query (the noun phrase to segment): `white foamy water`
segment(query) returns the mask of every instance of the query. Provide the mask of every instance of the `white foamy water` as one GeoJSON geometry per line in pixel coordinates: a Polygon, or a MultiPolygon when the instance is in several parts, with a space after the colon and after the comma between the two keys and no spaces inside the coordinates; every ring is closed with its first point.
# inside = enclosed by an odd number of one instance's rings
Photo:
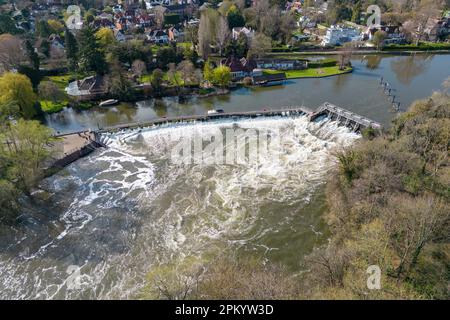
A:
{"type": "Polygon", "coordinates": [[[268,259],[285,263],[292,267],[319,241],[323,241],[323,222],[315,206],[317,193],[333,163],[332,151],[350,144],[359,136],[332,122],[311,123],[304,117],[291,118],[267,118],[229,122],[215,122],[180,125],[117,133],[109,136],[110,148],[101,150],[67,167],[67,174],[62,173],[45,180],[42,186],[52,194],[45,210],[49,216],[26,219],[22,231],[0,252],[0,298],[62,299],[67,298],[131,298],[136,296],[145,283],[145,276],[154,266],[191,256],[202,256],[206,253],[236,250],[263,255],[268,259]],[[223,165],[194,164],[179,166],[170,161],[171,150],[179,141],[180,137],[206,136],[215,131],[235,127],[278,130],[281,142],[276,162],[271,155],[263,153],[258,163],[223,165]],[[75,288],[69,271],[76,267],[79,272],[75,288]]]}

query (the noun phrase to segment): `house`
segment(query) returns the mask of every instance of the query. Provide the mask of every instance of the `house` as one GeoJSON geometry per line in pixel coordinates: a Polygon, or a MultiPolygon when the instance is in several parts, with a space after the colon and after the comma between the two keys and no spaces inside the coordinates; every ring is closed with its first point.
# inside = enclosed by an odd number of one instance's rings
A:
{"type": "Polygon", "coordinates": [[[113,30],[115,38],[118,42],[124,42],[126,41],[126,37],[125,36],[122,32],[122,31],[118,29],[115,29],[113,30]]]}
{"type": "Polygon", "coordinates": [[[225,65],[229,67],[231,71],[232,80],[235,81],[243,78],[247,76],[251,76],[253,71],[257,66],[255,60],[251,59],[246,60],[248,59],[245,58],[239,59],[233,56],[221,60],[221,64],[225,65]]]}
{"type": "Polygon", "coordinates": [[[244,34],[247,38],[248,39],[252,39],[255,33],[251,28],[243,27],[234,27],[232,30],[232,39],[236,40],[239,38],[240,34],[244,34]]]}
{"type": "Polygon", "coordinates": [[[174,27],[170,27],[167,31],[167,36],[168,34],[169,41],[183,41],[183,39],[184,33],[179,31],[179,30],[174,27]]]}
{"type": "Polygon", "coordinates": [[[367,41],[371,41],[373,38],[376,32],[381,30],[382,31],[386,32],[387,37],[384,41],[384,44],[404,44],[406,41],[406,37],[404,33],[400,31],[400,27],[398,26],[386,25],[385,26],[375,27],[369,27],[364,30],[362,34],[362,40],[367,41]]]}
{"type": "Polygon", "coordinates": [[[102,76],[97,75],[95,76],[90,76],[85,78],[81,80],[77,80],[69,83],[65,90],[68,95],[80,98],[84,98],[91,97],[104,94],[107,92],[105,82],[102,76]]]}
{"type": "Polygon", "coordinates": [[[327,29],[326,35],[324,37],[322,42],[322,46],[330,46],[341,45],[348,42],[357,41],[361,40],[361,33],[358,29],[354,28],[333,25],[327,29]]]}
{"type": "Polygon", "coordinates": [[[150,42],[158,44],[165,44],[169,43],[169,38],[167,33],[163,30],[152,30],[147,36],[147,38],[150,42]]]}
{"type": "Polygon", "coordinates": [[[290,60],[286,59],[282,60],[278,59],[260,59],[256,60],[257,69],[262,69],[285,70],[298,70],[305,69],[309,66],[308,65],[306,60],[290,60]]]}
{"type": "Polygon", "coordinates": [[[231,76],[233,81],[236,80],[244,78],[246,75],[246,70],[243,65],[241,61],[237,58],[233,56],[225,59],[221,61],[221,64],[225,65],[229,67],[231,71],[231,76]]]}

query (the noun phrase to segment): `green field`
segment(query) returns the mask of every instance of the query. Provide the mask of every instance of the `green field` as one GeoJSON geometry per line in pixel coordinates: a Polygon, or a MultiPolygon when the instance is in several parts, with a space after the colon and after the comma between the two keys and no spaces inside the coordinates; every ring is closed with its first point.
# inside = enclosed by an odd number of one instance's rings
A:
{"type": "MultiPolygon", "coordinates": [[[[286,75],[287,79],[310,78],[328,77],[330,76],[342,74],[351,72],[353,68],[346,68],[340,71],[338,66],[332,66],[334,67],[314,68],[310,68],[303,70],[291,70],[283,71],[286,75]]],[[[264,73],[269,74],[274,74],[279,73],[282,71],[272,70],[264,70],[264,73]]]]}

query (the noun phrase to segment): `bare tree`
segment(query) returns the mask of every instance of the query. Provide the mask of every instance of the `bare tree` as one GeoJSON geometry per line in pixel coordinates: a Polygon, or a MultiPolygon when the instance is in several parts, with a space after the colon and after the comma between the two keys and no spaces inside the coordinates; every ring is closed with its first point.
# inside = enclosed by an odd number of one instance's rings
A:
{"type": "Polygon", "coordinates": [[[199,51],[203,59],[206,60],[209,55],[211,50],[210,46],[212,41],[212,25],[210,16],[208,12],[208,8],[201,11],[201,14],[198,33],[199,51]]]}
{"type": "Polygon", "coordinates": [[[22,48],[22,41],[18,38],[10,34],[2,34],[0,37],[0,71],[8,71],[18,66],[18,65],[24,58],[24,54],[22,48]]]}
{"type": "Polygon", "coordinates": [[[38,89],[38,91],[40,98],[51,101],[56,102],[64,98],[64,94],[53,82],[49,81],[43,81],[39,84],[38,89]]]}
{"type": "Polygon", "coordinates": [[[192,62],[188,60],[184,60],[177,66],[176,70],[179,74],[183,83],[181,84],[185,85],[191,83],[196,83],[198,82],[196,70],[192,62]]]}
{"type": "Polygon", "coordinates": [[[168,9],[162,6],[156,6],[154,10],[155,16],[155,20],[156,24],[159,29],[162,28],[162,27],[164,23],[164,17],[165,13],[167,10],[168,9]]]}
{"type": "Polygon", "coordinates": [[[270,51],[272,47],[271,44],[271,38],[261,33],[258,33],[251,39],[250,48],[248,52],[248,57],[251,58],[259,58],[265,56],[266,53],[270,51]]]}
{"type": "Polygon", "coordinates": [[[134,60],[132,64],[132,68],[133,74],[138,76],[139,77],[143,75],[146,71],[146,66],[145,62],[139,59],[135,60],[134,60]]]}
{"type": "Polygon", "coordinates": [[[185,30],[186,40],[192,42],[195,51],[197,49],[199,41],[199,30],[198,26],[192,25],[187,24],[187,25],[185,28],[185,30]]]}
{"type": "Polygon", "coordinates": [[[221,15],[217,23],[216,34],[216,42],[219,47],[219,53],[222,57],[222,53],[226,43],[229,38],[230,34],[228,23],[225,17],[221,15]]]}

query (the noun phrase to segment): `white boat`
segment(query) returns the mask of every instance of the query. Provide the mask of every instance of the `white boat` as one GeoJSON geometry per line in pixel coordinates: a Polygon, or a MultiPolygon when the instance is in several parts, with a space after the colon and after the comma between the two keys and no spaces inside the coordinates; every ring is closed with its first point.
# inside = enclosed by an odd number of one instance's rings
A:
{"type": "Polygon", "coordinates": [[[115,99],[108,99],[110,100],[106,100],[99,103],[99,106],[109,106],[117,104],[119,101],[115,99]]]}

